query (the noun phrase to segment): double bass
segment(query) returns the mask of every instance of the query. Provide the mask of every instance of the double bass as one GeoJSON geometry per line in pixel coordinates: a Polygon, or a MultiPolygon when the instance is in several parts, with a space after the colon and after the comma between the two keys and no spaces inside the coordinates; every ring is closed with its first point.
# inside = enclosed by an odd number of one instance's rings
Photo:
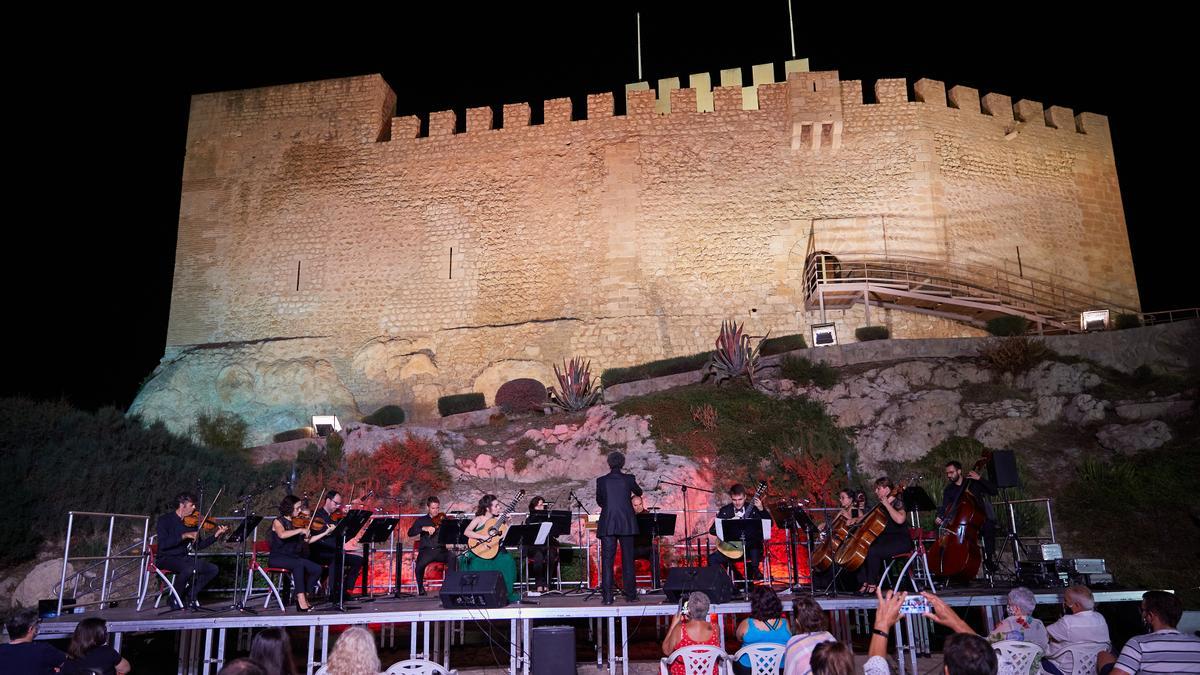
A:
{"type": "MultiPolygon", "coordinates": [[[[985,507],[980,497],[972,492],[972,479],[963,477],[964,483],[957,499],[947,510],[939,527],[937,540],[926,553],[932,576],[967,582],[975,578],[983,561],[979,543],[979,536],[986,519],[985,507]]],[[[991,450],[985,450],[984,455],[974,464],[973,471],[977,473],[987,465],[992,455],[991,450]]]]}
{"type": "MultiPolygon", "coordinates": [[[[879,535],[884,531],[891,516],[882,504],[877,504],[860,522],[856,530],[841,545],[838,549],[834,561],[847,572],[854,572],[865,563],[869,549],[879,535]]],[[[901,481],[896,484],[892,491],[891,499],[895,501],[907,486],[907,481],[901,481]]]]}

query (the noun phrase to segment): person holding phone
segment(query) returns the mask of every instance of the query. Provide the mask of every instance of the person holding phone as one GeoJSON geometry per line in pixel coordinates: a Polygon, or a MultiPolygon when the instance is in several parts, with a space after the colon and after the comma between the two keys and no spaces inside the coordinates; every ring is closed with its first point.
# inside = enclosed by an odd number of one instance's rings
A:
{"type": "MultiPolygon", "coordinates": [[[[710,604],[708,596],[701,592],[692,592],[687,597],[679,613],[673,616],[672,621],[662,645],[663,655],[668,657],[678,648],[694,645],[703,645],[720,646],[720,635],[708,619],[710,604]]],[[[685,675],[686,670],[682,658],[675,658],[670,667],[670,675],[685,675]]],[[[720,660],[714,666],[713,675],[719,672],[720,660]]]]}

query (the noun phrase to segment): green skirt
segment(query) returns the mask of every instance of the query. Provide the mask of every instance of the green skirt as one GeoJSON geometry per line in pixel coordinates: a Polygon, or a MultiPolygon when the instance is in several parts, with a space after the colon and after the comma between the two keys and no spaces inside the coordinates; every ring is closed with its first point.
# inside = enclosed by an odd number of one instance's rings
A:
{"type": "Polygon", "coordinates": [[[503,578],[510,602],[516,602],[520,600],[520,594],[513,590],[515,580],[517,575],[516,562],[508,552],[500,551],[494,559],[483,559],[470,552],[461,557],[459,563],[459,569],[466,571],[499,571],[503,578]]]}

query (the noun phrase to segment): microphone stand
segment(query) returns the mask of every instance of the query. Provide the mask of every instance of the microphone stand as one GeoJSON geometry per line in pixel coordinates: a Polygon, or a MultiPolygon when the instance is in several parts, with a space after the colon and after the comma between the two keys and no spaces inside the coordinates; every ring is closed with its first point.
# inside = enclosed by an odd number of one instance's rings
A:
{"type": "MultiPolygon", "coordinates": [[[[698,491],[710,494],[714,494],[713,490],[670,481],[659,481],[660,485],[670,485],[680,487],[682,491],[684,511],[685,541],[685,566],[691,566],[691,557],[690,540],[692,540],[689,522],[689,516],[688,489],[692,489],[698,491]]],[[[697,540],[697,557],[700,557],[699,543],[697,540]]]]}
{"type": "MultiPolygon", "coordinates": [[[[584,586],[590,582],[590,557],[591,543],[589,538],[585,549],[585,556],[582,567],[583,573],[583,581],[580,586],[564,594],[565,595],[588,592],[584,599],[588,600],[599,591],[599,587],[588,586],[585,590],[584,586]]],[[[590,512],[575,493],[571,489],[569,496],[573,509],[577,508],[582,511],[584,515],[591,516],[590,512]]],[[[578,539],[580,543],[584,542],[587,535],[587,528],[580,523],[578,539]]],[[[572,518],[578,523],[580,519],[576,510],[572,518]]],[[[601,571],[598,564],[598,572],[603,572],[601,571]]]]}

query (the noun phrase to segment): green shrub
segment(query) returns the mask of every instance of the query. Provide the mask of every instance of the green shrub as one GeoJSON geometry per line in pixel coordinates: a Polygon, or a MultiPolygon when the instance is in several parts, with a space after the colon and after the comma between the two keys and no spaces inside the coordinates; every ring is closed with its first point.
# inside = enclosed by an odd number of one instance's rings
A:
{"type": "Polygon", "coordinates": [[[402,424],[405,420],[405,413],[401,407],[394,405],[386,405],[381,407],[371,414],[362,419],[362,422],[376,426],[389,426],[402,424]]]}
{"type": "Polygon", "coordinates": [[[437,402],[439,413],[442,417],[462,413],[485,409],[485,398],[482,393],[474,392],[473,393],[457,394],[440,397],[437,402]]]}
{"type": "Polygon", "coordinates": [[[1026,371],[1049,357],[1050,350],[1046,348],[1042,342],[1023,337],[1009,337],[981,349],[980,354],[987,367],[998,372],[1005,373],[1018,374],[1026,371]]]}
{"type": "Polygon", "coordinates": [[[889,329],[885,326],[866,326],[855,329],[855,335],[856,339],[861,342],[888,339],[890,335],[889,329]]]}
{"type": "MultiPolygon", "coordinates": [[[[211,500],[222,485],[225,495],[245,494],[259,480],[275,480],[286,471],[280,463],[256,467],[245,450],[224,450],[201,445],[187,437],[170,433],[162,423],[145,424],[139,416],[128,416],[111,407],[93,413],[76,409],[63,402],[37,402],[24,399],[0,399],[0,446],[3,450],[7,518],[0,526],[0,566],[31,559],[45,539],[60,539],[65,533],[68,510],[151,515],[150,530],[154,531],[154,517],[171,509],[170,498],[179,491],[193,489],[197,482],[209,488],[205,496],[211,500]]],[[[108,518],[77,517],[72,537],[72,549],[92,537],[103,537],[107,530],[108,518]]],[[[123,541],[142,534],[142,522],[118,519],[118,535],[123,541]]],[[[273,492],[254,507],[261,511],[269,510],[266,502],[280,498],[273,492]]],[[[230,507],[224,496],[217,508],[230,507]]]]}
{"type": "Polygon", "coordinates": [[[618,384],[668,375],[701,370],[709,361],[712,355],[711,351],[691,355],[659,360],[633,366],[621,368],[610,368],[603,371],[601,375],[602,386],[606,388],[618,384]]]}
{"type": "Polygon", "coordinates": [[[767,356],[774,355],[796,350],[808,348],[803,334],[792,334],[763,340],[760,346],[760,356],[767,356]]]}
{"type": "Polygon", "coordinates": [[[1141,327],[1142,323],[1139,315],[1130,313],[1120,313],[1115,316],[1113,324],[1113,329],[1120,330],[1141,327]]]}
{"type": "Polygon", "coordinates": [[[313,437],[314,433],[312,429],[308,427],[304,427],[285,431],[274,434],[273,441],[277,443],[281,443],[296,440],[313,437]]]}
{"type": "Polygon", "coordinates": [[[815,363],[804,357],[794,356],[789,355],[784,357],[781,363],[781,372],[783,377],[801,385],[813,384],[822,389],[828,389],[838,382],[839,376],[837,369],[823,363],[815,363]]]}
{"type": "Polygon", "coordinates": [[[1007,315],[990,319],[986,324],[986,329],[989,334],[1002,337],[1007,337],[1024,335],[1028,329],[1029,322],[1024,317],[1007,315]]]}
{"type": "Polygon", "coordinates": [[[237,451],[245,447],[248,425],[238,414],[222,412],[220,413],[201,413],[197,418],[191,429],[192,436],[198,444],[218,450],[237,451]]]}

